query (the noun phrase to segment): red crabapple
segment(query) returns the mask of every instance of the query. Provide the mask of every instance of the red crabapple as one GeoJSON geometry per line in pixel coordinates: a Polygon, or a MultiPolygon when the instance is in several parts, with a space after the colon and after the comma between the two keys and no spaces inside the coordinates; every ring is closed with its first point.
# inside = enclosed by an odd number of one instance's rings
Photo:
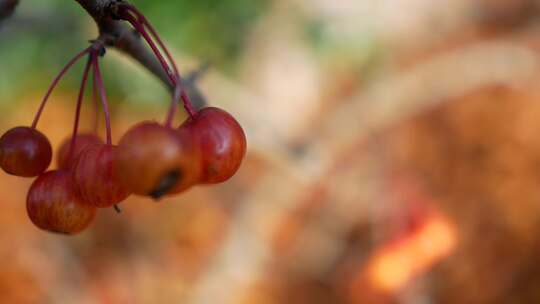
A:
{"type": "Polygon", "coordinates": [[[189,188],[198,182],[200,175],[200,161],[198,151],[194,145],[189,132],[180,132],[153,122],[143,122],[130,129],[120,140],[116,161],[116,171],[125,185],[134,193],[140,195],[147,195],[157,199],[165,195],[179,193],[189,188]]]}
{"type": "Polygon", "coordinates": [[[61,144],[58,150],[57,155],[57,164],[59,169],[69,169],[73,164],[83,150],[89,146],[95,144],[104,143],[97,135],[93,134],[77,134],[75,142],[75,146],[70,156],[70,149],[72,141],[72,137],[66,138],[61,144]]]}
{"type": "Polygon", "coordinates": [[[235,118],[223,110],[213,107],[208,107],[201,110],[183,123],[180,129],[188,129],[198,144],[201,151],[202,163],[203,170],[201,182],[210,184],[224,182],[233,176],[239,168],[246,153],[246,137],[244,131],[235,118]]]}
{"type": "Polygon", "coordinates": [[[83,202],[76,189],[69,172],[65,170],[56,170],[47,172],[39,176],[33,183],[27,195],[27,209],[28,215],[34,224],[41,229],[53,232],[67,234],[76,234],[88,227],[94,218],[96,213],[96,208],[83,202]]]}
{"type": "Polygon", "coordinates": [[[110,207],[123,201],[130,195],[130,192],[119,180],[113,169],[113,162],[118,149],[116,146],[105,144],[95,144],[88,146],[79,154],[78,158],[74,161],[72,169],[72,174],[74,182],[80,193],[81,198],[87,203],[97,207],[103,208],[110,207]]]}
{"type": "Polygon", "coordinates": [[[52,149],[49,141],[46,136],[37,130],[29,127],[16,127],[6,132],[0,139],[0,166],[6,172],[13,175],[24,177],[33,177],[45,172],[49,166],[52,158],[52,149]]]}

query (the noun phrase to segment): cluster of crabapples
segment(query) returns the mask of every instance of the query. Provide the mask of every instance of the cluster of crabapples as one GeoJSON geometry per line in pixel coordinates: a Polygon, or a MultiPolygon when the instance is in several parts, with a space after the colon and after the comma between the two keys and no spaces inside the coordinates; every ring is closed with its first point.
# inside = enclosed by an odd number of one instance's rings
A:
{"type": "MultiPolygon", "coordinates": [[[[115,206],[132,194],[147,196],[157,199],[167,195],[179,194],[198,184],[212,184],[224,182],[233,176],[240,167],[246,151],[246,138],[242,128],[233,116],[221,109],[210,106],[194,111],[186,93],[182,90],[175,65],[169,57],[175,73],[171,72],[163,60],[165,71],[171,75],[171,81],[176,81],[176,89],[165,125],[152,121],[140,122],[128,130],[120,139],[117,145],[112,144],[109,114],[98,62],[99,56],[104,50],[95,44],[74,58],[55,80],[44,100],[31,127],[18,127],[8,130],[0,139],[0,167],[9,174],[22,177],[37,177],[28,191],[26,204],[29,218],[39,228],[52,232],[67,234],[76,234],[87,228],[95,217],[97,209],[115,206]],[[53,155],[52,147],[47,137],[35,128],[47,99],[64,72],[79,58],[87,54],[89,58],[84,74],[79,97],[73,135],[64,141],[56,152],[57,169],[48,171],[53,155]],[[107,140],[103,141],[96,133],[77,133],[81,102],[90,68],[93,67],[94,85],[94,97],[100,93],[107,130],[107,140]],[[178,127],[172,126],[172,116],[181,97],[190,116],[178,127]]],[[[150,26],[150,30],[155,34],[146,19],[135,9],[128,7],[125,17],[143,36],[148,37],[145,26],[150,26]]],[[[156,53],[159,59],[163,59],[160,54],[156,53]]]]}

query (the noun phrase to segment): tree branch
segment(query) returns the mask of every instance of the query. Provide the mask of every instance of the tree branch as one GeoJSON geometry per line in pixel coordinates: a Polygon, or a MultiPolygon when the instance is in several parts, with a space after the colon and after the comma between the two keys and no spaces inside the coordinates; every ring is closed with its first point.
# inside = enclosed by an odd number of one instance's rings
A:
{"type": "MultiPolygon", "coordinates": [[[[114,47],[135,60],[153,74],[166,85],[171,93],[175,90],[165,72],[157,59],[145,44],[137,32],[126,25],[124,21],[115,20],[114,16],[113,5],[121,1],[115,0],[76,0],[88,13],[95,21],[99,30],[99,40],[103,41],[107,47],[114,47]]],[[[206,102],[203,96],[196,86],[194,81],[183,81],[184,88],[189,95],[195,107],[200,108],[205,106],[206,102]]],[[[193,78],[188,75],[187,79],[193,78]]]]}
{"type": "Polygon", "coordinates": [[[19,2],[19,0],[0,0],[0,23],[5,19],[12,15],[15,9],[19,2]]]}

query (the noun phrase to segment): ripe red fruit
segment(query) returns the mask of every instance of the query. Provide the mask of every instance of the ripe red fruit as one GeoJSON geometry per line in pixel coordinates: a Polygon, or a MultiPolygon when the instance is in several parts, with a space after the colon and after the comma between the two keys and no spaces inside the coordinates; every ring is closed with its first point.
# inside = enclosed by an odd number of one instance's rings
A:
{"type": "Polygon", "coordinates": [[[71,159],[67,159],[71,156],[69,154],[72,141],[72,137],[69,137],[64,140],[60,146],[57,153],[57,163],[59,169],[69,169],[84,149],[91,145],[103,143],[103,142],[97,135],[93,134],[80,134],[76,136],[75,146],[72,152],[71,159]]]}
{"type": "Polygon", "coordinates": [[[113,170],[113,161],[118,150],[116,146],[105,144],[95,144],[87,147],[84,151],[83,150],[73,164],[72,171],[74,182],[80,193],[81,198],[87,203],[97,207],[103,208],[110,207],[123,201],[130,195],[130,191],[119,181],[113,170]]]}
{"type": "Polygon", "coordinates": [[[67,234],[75,234],[80,232],[87,228],[94,218],[96,213],[96,208],[84,203],[80,197],[71,178],[70,173],[65,170],[58,170],[44,173],[37,178],[32,185],[28,193],[27,200],[27,209],[28,215],[34,224],[41,229],[53,232],[67,234]]]}
{"type": "Polygon", "coordinates": [[[37,130],[29,127],[16,127],[6,132],[0,139],[0,166],[6,172],[13,175],[24,177],[32,177],[37,176],[45,171],[49,167],[52,157],[52,149],[49,141],[46,136],[37,130]]]}
{"type": "Polygon", "coordinates": [[[120,140],[116,161],[116,171],[125,185],[136,194],[143,195],[148,195],[156,199],[168,194],[173,194],[181,192],[189,188],[198,182],[200,174],[200,160],[198,151],[194,145],[189,132],[180,132],[153,122],[143,122],[130,129],[120,140]]]}
{"type": "Polygon", "coordinates": [[[201,110],[183,124],[179,129],[186,128],[190,131],[200,147],[201,152],[203,172],[201,182],[210,184],[224,182],[233,176],[239,168],[245,155],[247,146],[245,133],[240,125],[235,118],[225,111],[214,107],[208,107],[201,110]]]}

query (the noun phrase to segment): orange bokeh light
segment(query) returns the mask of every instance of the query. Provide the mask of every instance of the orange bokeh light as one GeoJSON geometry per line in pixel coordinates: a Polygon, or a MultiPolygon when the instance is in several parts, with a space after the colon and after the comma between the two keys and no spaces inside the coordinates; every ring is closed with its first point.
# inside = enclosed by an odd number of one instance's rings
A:
{"type": "Polygon", "coordinates": [[[375,293],[386,294],[393,294],[398,292],[412,280],[426,272],[434,265],[450,255],[456,247],[458,241],[456,229],[451,221],[441,214],[431,211],[420,225],[408,233],[381,245],[370,257],[357,278],[353,279],[353,294],[355,290],[364,292],[367,284],[375,293]]]}

